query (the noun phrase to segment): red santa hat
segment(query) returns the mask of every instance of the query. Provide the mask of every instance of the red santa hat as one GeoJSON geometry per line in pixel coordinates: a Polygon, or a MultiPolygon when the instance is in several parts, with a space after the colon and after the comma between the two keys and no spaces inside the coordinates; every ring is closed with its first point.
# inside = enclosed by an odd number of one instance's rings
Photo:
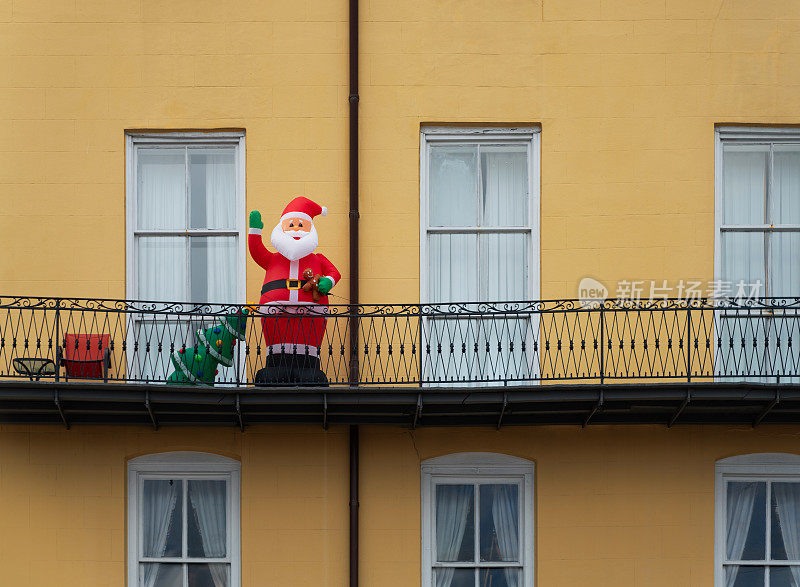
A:
{"type": "Polygon", "coordinates": [[[318,215],[327,216],[327,207],[321,206],[309,199],[301,196],[293,199],[285,208],[281,217],[281,221],[287,218],[301,218],[313,222],[313,217],[318,215]]]}

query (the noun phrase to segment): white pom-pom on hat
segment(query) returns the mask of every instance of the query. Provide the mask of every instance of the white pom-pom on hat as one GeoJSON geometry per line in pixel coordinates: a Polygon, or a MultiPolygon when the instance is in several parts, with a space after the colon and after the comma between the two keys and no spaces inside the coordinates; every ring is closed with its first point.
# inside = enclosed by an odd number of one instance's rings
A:
{"type": "Polygon", "coordinates": [[[328,210],[326,206],[322,206],[321,211],[321,215],[323,216],[327,216],[328,210]]]}

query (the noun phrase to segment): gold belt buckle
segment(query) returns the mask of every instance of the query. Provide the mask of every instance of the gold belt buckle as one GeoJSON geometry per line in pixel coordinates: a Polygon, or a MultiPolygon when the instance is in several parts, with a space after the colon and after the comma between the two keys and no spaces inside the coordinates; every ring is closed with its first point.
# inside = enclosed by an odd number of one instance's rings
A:
{"type": "Polygon", "coordinates": [[[286,283],[287,289],[292,290],[297,290],[301,289],[300,282],[300,280],[288,279],[286,279],[286,283]],[[293,283],[297,285],[292,285],[293,283]]]}

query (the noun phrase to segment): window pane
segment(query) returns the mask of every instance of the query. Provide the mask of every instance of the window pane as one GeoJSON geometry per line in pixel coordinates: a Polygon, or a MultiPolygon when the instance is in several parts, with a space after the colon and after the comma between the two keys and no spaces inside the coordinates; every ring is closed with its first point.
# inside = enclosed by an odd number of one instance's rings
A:
{"type": "Polygon", "coordinates": [[[141,511],[142,537],[142,553],[144,557],[180,557],[182,553],[182,480],[167,480],[145,479],[143,483],[141,511]]]}
{"type": "Polygon", "coordinates": [[[476,146],[432,146],[431,151],[429,178],[430,183],[429,206],[430,226],[476,226],[478,222],[478,154],[476,146]]]}
{"type": "Polygon", "coordinates": [[[474,561],[474,487],[470,485],[436,485],[436,544],[437,562],[469,561],[474,561]]]}
{"type": "Polygon", "coordinates": [[[479,586],[504,587],[517,587],[521,584],[519,580],[520,574],[520,569],[481,569],[479,572],[479,586]]]}
{"type": "Polygon", "coordinates": [[[140,574],[139,583],[140,587],[182,587],[183,581],[182,564],[177,564],[144,563],[140,565],[140,574]]]}
{"type": "Polygon", "coordinates": [[[190,237],[190,248],[191,301],[197,303],[205,303],[210,302],[224,304],[230,304],[236,302],[236,297],[238,278],[238,268],[236,251],[237,237],[215,236],[213,237],[190,237]]]}
{"type": "Polygon", "coordinates": [[[772,528],[772,558],[776,560],[800,560],[800,483],[774,482],[772,486],[771,506],[772,528]]]}
{"type": "Polygon", "coordinates": [[[234,155],[234,148],[200,149],[189,149],[190,179],[190,228],[234,229],[236,222],[235,190],[236,186],[234,155]]]}
{"type": "Polygon", "coordinates": [[[188,583],[189,587],[228,587],[230,584],[230,569],[228,564],[188,564],[188,583]]]}
{"type": "Polygon", "coordinates": [[[766,498],[766,484],[762,482],[729,482],[727,486],[727,556],[729,560],[761,560],[765,559],[766,523],[765,504],[766,498]]]}
{"type": "Polygon", "coordinates": [[[434,569],[434,580],[436,587],[475,587],[475,569],[455,569],[449,568],[447,569],[434,569]]]}
{"type": "Polygon", "coordinates": [[[138,237],[138,298],[144,300],[169,301],[187,301],[186,242],[183,237],[138,237]]]}
{"type": "Polygon", "coordinates": [[[742,566],[732,565],[726,567],[726,585],[730,587],[764,587],[764,580],[765,568],[762,566],[742,566]]]}
{"type": "Polygon", "coordinates": [[[528,172],[527,149],[523,146],[490,146],[481,148],[481,168],[483,184],[483,226],[525,226],[529,225],[528,214],[528,172]]]}
{"type": "Polygon", "coordinates": [[[430,234],[429,239],[429,289],[432,303],[444,303],[456,301],[479,301],[478,283],[477,234],[430,234]]]}
{"type": "Polygon", "coordinates": [[[137,206],[138,229],[181,229],[186,227],[186,184],[185,153],[184,149],[140,148],[137,152],[137,206]]]}
{"type": "Polygon", "coordinates": [[[800,587],[800,567],[796,566],[792,567],[784,566],[779,567],[771,567],[769,571],[770,576],[769,587],[800,587]]]}
{"type": "Polygon", "coordinates": [[[774,224],[800,224],[800,145],[775,145],[774,150],[773,173],[773,197],[774,224]]]}
{"type": "Polygon", "coordinates": [[[733,286],[732,295],[736,294],[736,284],[742,281],[746,284],[754,284],[760,281],[762,286],[760,295],[764,296],[765,273],[764,234],[756,232],[726,232],[721,235],[722,247],[722,280],[730,282],[733,286]]]}
{"type": "Polygon", "coordinates": [[[724,147],[723,178],[724,201],[723,206],[723,224],[766,224],[765,212],[768,156],[768,148],[760,146],[729,146],[724,147]]]}
{"type": "Polygon", "coordinates": [[[800,291],[800,247],[800,232],[776,232],[771,235],[772,241],[772,280],[767,290],[767,295],[777,297],[793,297],[799,295],[800,291]]]}
{"type": "Polygon", "coordinates": [[[187,528],[187,548],[188,556],[200,558],[221,558],[226,556],[227,550],[227,485],[225,480],[189,480],[188,485],[188,503],[190,507],[187,528]]]}
{"type": "Polygon", "coordinates": [[[518,486],[514,484],[487,484],[480,486],[480,510],[479,515],[480,561],[519,561],[519,505],[518,486]]]}
{"type": "Polygon", "coordinates": [[[523,234],[480,234],[481,276],[481,296],[480,301],[505,301],[528,300],[528,256],[527,235],[523,234]]]}

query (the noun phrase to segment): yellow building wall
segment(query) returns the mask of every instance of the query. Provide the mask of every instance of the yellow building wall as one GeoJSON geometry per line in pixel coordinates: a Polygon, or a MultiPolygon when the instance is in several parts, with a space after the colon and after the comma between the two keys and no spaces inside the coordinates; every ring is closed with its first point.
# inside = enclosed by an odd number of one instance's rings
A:
{"type": "Polygon", "coordinates": [[[49,426],[1,426],[0,431],[0,562],[2,587],[44,586],[105,587],[126,585],[126,460],[158,451],[183,450],[212,452],[241,460],[241,522],[242,586],[289,585],[301,587],[340,586],[347,583],[348,491],[347,428],[325,431],[320,427],[278,427],[249,430],[244,434],[228,429],[163,429],[157,432],[143,428],[81,427],[70,430],[49,426]]]}
{"type": "MultiPolygon", "coordinates": [[[[420,466],[423,459],[463,451],[501,452],[535,461],[535,570],[537,587],[605,586],[612,587],[706,587],[713,583],[714,531],[714,463],[722,457],[758,452],[800,452],[800,441],[793,427],[735,427],[591,426],[583,430],[572,427],[508,427],[500,431],[485,429],[417,429],[361,427],[360,526],[361,584],[367,587],[406,587],[420,584],[420,466]]],[[[157,432],[143,428],[77,427],[69,431],[53,426],[3,426],[0,432],[0,586],[124,586],[126,571],[126,460],[139,455],[170,450],[200,450],[226,455],[242,461],[241,540],[242,587],[277,585],[339,587],[348,583],[348,429],[288,426],[257,426],[246,430],[165,428],[157,432]]]]}
{"type": "MultiPolygon", "coordinates": [[[[0,282],[4,294],[125,298],[125,129],[246,129],[247,208],[262,210],[266,226],[273,227],[291,196],[304,194],[330,207],[330,215],[317,224],[326,255],[346,272],[347,248],[347,3],[324,0],[235,0],[129,0],[1,0],[0,5],[0,185],[3,194],[0,224],[4,254],[0,256],[0,282]]],[[[264,271],[248,260],[248,302],[258,299],[264,271]]],[[[346,276],[339,288],[348,288],[346,276]]]]}
{"type": "Polygon", "coordinates": [[[528,459],[535,462],[535,574],[537,587],[708,587],[714,584],[714,462],[733,455],[763,452],[800,452],[800,441],[795,427],[740,427],[590,426],[585,429],[570,427],[530,427],[494,429],[433,429],[361,428],[361,581],[366,587],[420,585],[420,460],[458,452],[499,452],[528,459]]]}
{"type": "MultiPolygon", "coordinates": [[[[541,187],[541,297],[575,297],[578,279],[589,274],[612,284],[619,279],[710,279],[713,265],[714,124],[721,122],[796,123],[800,120],[800,5],[794,0],[510,0],[498,4],[476,0],[361,0],[361,212],[363,301],[415,301],[419,295],[419,132],[421,123],[540,123],[542,130],[541,187]]],[[[247,133],[247,209],[262,209],[268,228],[291,196],[303,193],[329,206],[331,216],[318,222],[322,248],[346,276],[335,293],[347,297],[347,2],[343,0],[174,0],[1,0],[0,5],[0,227],[4,253],[0,258],[0,282],[5,293],[123,297],[125,293],[124,129],[245,128],[247,133]]],[[[248,260],[248,298],[257,298],[262,271],[248,260]]]]}
{"type": "Polygon", "coordinates": [[[365,2],[361,104],[363,120],[362,192],[366,217],[363,223],[364,241],[364,299],[418,295],[418,240],[419,126],[425,122],[494,123],[541,123],[541,296],[545,299],[577,296],[577,284],[584,275],[599,278],[613,291],[621,279],[712,280],[713,274],[714,210],[714,123],[800,123],[799,4],[792,0],[749,2],[732,0],[531,0],[506,2],[369,0],[365,2]],[[389,240],[382,235],[390,225],[400,233],[389,240]],[[387,280],[384,267],[389,263],[408,271],[393,270],[387,280]]]}

